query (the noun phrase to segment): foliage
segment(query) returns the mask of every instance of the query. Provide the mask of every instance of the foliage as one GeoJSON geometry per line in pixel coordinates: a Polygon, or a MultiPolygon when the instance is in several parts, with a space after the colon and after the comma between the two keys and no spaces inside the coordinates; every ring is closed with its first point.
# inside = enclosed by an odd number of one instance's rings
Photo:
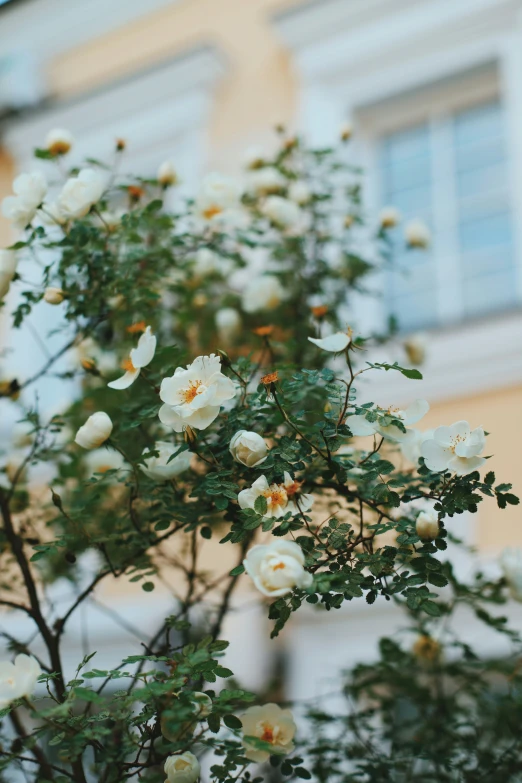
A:
{"type": "MultiPolygon", "coordinates": [[[[240,194],[224,179],[228,202],[208,207],[212,182],[192,201],[156,180],[119,176],[120,147],[101,196],[82,217],[58,219],[48,200],[14,248],[19,258],[12,328],[24,328],[35,310],[51,306],[45,290],[58,287],[63,303],[48,337],[52,352],[31,378],[6,377],[0,388],[24,424],[24,444],[7,448],[0,490],[1,540],[0,604],[25,615],[32,631],[21,639],[4,632],[9,651],[37,654],[43,671],[36,695],[10,702],[1,713],[0,781],[20,770],[33,781],[163,781],[165,758],[189,750],[210,760],[209,781],[311,779],[319,781],[518,780],[522,755],[516,729],[521,713],[518,636],[492,610],[506,600],[506,580],[491,581],[480,575],[469,585],[459,582],[445,554],[455,515],[475,512],[485,496],[496,497],[500,509],[518,502],[509,484],[497,484],[494,473],[431,471],[421,455],[411,464],[401,450],[411,432],[402,411],[361,402],[355,391],[362,373],[400,372],[414,384],[422,375],[415,367],[366,360],[390,334],[357,335],[346,330],[352,302],[370,291],[373,279],[393,262],[393,244],[400,241],[394,228],[368,218],[363,207],[360,172],[347,162],[345,149],[306,149],[301,140],[283,136],[271,160],[252,160],[240,194]],[[296,753],[272,755],[263,778],[245,755],[240,714],[267,695],[247,693],[221,660],[228,642],[221,640],[223,623],[242,584],[253,545],[283,540],[295,541],[303,553],[306,576],[297,587],[269,597],[267,612],[276,637],[304,603],[329,611],[341,610],[347,601],[400,604],[409,620],[409,637],[381,640],[379,661],[360,665],[345,678],[343,709],[334,714],[328,706],[306,705],[307,719],[298,732],[296,753]],[[165,569],[177,575],[172,613],[143,645],[143,655],[127,657],[110,670],[96,668],[95,650],[90,650],[70,680],[63,664],[63,637],[73,618],[101,583],[111,580],[140,584],[145,594],[152,593],[165,569]],[[172,431],[159,422],[161,382],[197,356],[220,355],[222,374],[234,382],[235,394],[209,426],[172,431]],[[513,645],[509,658],[484,661],[460,637],[453,619],[463,606],[513,645]],[[156,354],[126,391],[107,387],[148,325],[157,339],[156,354]],[[115,425],[94,466],[73,435],[95,411],[105,411],[115,425]],[[36,403],[32,392],[49,379],[75,382],[76,393],[68,408],[49,417],[36,403]],[[260,434],[269,447],[266,458],[251,468],[236,459],[228,445],[240,429],[260,434]],[[172,449],[167,465],[189,452],[192,466],[162,482],[145,471],[165,441],[172,449]],[[79,588],[67,608],[56,611],[44,598],[53,583],[64,578],[79,588]],[[262,476],[284,496],[279,509],[272,488],[240,506],[237,496],[262,476]],[[307,339],[338,331],[346,334],[346,347],[335,356],[307,339]],[[427,507],[438,516],[439,532],[427,540],[417,533],[416,519],[427,507]],[[203,690],[212,701],[205,716],[194,709],[194,694],[203,690]],[[355,422],[363,420],[374,434],[358,440],[355,422]],[[43,488],[37,466],[52,468],[43,488]],[[202,564],[214,551],[215,572],[202,564]],[[232,320],[223,318],[224,308],[235,308],[232,320]],[[267,272],[272,292],[264,296],[267,272]]],[[[250,748],[271,753],[271,742],[258,736],[247,739],[250,748]]],[[[53,168],[56,155],[36,151],[53,168]]],[[[92,168],[106,173],[106,164],[89,161],[92,168]]]]}

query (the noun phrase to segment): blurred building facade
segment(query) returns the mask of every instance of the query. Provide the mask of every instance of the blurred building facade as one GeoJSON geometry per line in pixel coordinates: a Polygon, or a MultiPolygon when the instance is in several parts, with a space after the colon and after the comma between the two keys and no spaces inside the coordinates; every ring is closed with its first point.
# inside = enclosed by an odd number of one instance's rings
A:
{"type": "MultiPolygon", "coordinates": [[[[151,175],[162,158],[173,158],[188,188],[208,168],[238,170],[238,151],[252,144],[266,144],[276,123],[305,134],[312,143],[330,144],[345,121],[354,124],[353,155],[368,170],[369,208],[393,203],[405,217],[422,217],[434,234],[429,253],[411,253],[404,261],[410,272],[407,278],[388,277],[383,283],[384,298],[369,313],[372,325],[397,312],[403,333],[425,332],[428,347],[423,380],[415,385],[386,377],[386,386],[371,388],[372,400],[400,404],[424,396],[432,405],[425,427],[466,419],[490,432],[491,468],[521,491],[518,457],[522,418],[522,0],[154,0],[92,0],[88,3],[68,3],[64,0],[9,0],[0,9],[0,197],[8,193],[15,172],[28,167],[30,154],[51,127],[68,127],[78,141],[75,154],[107,158],[118,135],[128,141],[127,169],[151,175]]],[[[314,654],[325,654],[317,646],[317,622],[339,640],[338,652],[331,651],[333,668],[350,662],[354,631],[358,638],[358,653],[375,643],[375,616],[347,612],[338,618],[303,619],[292,635],[293,693],[313,681],[314,654]]],[[[478,515],[461,529],[489,556],[510,543],[522,543],[519,510],[514,506],[499,514],[493,503],[484,502],[478,515]]],[[[13,239],[5,222],[0,224],[0,242],[5,245],[13,239]]],[[[383,606],[382,623],[395,622],[383,606]]]]}

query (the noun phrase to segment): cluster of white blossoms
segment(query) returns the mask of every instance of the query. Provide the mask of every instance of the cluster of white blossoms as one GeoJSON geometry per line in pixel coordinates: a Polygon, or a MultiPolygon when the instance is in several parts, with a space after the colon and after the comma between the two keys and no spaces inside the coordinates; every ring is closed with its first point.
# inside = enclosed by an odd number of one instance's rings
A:
{"type": "Polygon", "coordinates": [[[304,569],[305,560],[303,552],[300,546],[292,541],[277,539],[266,545],[256,545],[250,549],[243,563],[246,572],[252,579],[255,586],[260,592],[269,597],[277,597],[288,594],[296,587],[306,589],[312,585],[313,575],[304,569]]]}
{"type": "Polygon", "coordinates": [[[252,761],[260,763],[266,761],[271,754],[280,755],[291,753],[294,749],[293,741],[296,731],[296,726],[292,713],[289,709],[283,709],[273,702],[260,706],[254,706],[247,709],[240,717],[244,737],[243,742],[246,758],[252,761]],[[270,750],[258,750],[249,743],[247,737],[254,737],[270,745],[270,750]]]}
{"type": "Polygon", "coordinates": [[[236,388],[233,382],[221,372],[221,362],[218,356],[212,354],[208,356],[199,356],[186,368],[178,367],[173,375],[162,380],[160,388],[160,398],[164,402],[159,412],[160,421],[177,432],[181,432],[188,426],[200,430],[207,428],[218,416],[221,405],[236,396],[236,388]]]}
{"type": "Polygon", "coordinates": [[[20,654],[15,657],[14,663],[7,661],[0,661],[0,709],[4,709],[9,706],[12,702],[24,697],[30,697],[34,690],[37,681],[42,672],[39,664],[33,656],[29,656],[25,654],[20,654]]]}
{"type": "Polygon", "coordinates": [[[313,496],[301,492],[301,484],[291,477],[288,472],[284,472],[284,482],[269,484],[266,476],[262,475],[249,487],[239,492],[238,501],[241,508],[246,509],[254,509],[256,501],[259,497],[264,497],[266,501],[266,510],[263,516],[270,518],[280,518],[289,512],[295,515],[301,512],[306,512],[310,510],[313,504],[313,496]]]}

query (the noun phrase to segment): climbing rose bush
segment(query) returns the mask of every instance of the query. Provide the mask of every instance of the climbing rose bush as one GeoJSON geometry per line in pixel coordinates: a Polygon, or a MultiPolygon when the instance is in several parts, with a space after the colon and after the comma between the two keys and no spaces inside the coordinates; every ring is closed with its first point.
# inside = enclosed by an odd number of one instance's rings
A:
{"type": "Polygon", "coordinates": [[[3,356],[1,385],[3,435],[0,486],[0,598],[5,658],[0,664],[0,779],[38,781],[179,783],[311,779],[319,781],[515,781],[521,764],[519,636],[495,610],[510,597],[521,600],[522,557],[515,549],[505,553],[495,575],[477,569],[464,584],[454,572],[446,544],[460,545],[453,526],[456,515],[475,513],[485,496],[503,508],[519,500],[488,468],[487,422],[459,422],[422,431],[416,427],[430,407],[414,390],[426,345],[409,336],[403,347],[392,318],[386,332],[360,334],[353,305],[392,264],[398,246],[420,255],[430,243],[430,230],[418,220],[401,229],[399,212],[390,204],[374,219],[363,206],[361,173],[349,158],[350,127],[343,130],[339,148],[313,149],[282,131],[272,153],[251,152],[241,178],[209,173],[191,200],[180,196],[175,161],[159,161],[156,180],[122,175],[126,143],[117,141],[114,162],[74,160],[74,138],[64,129],[54,129],[35,153],[40,169],[18,175],[1,207],[20,239],[0,252],[0,293],[8,346],[15,331],[49,319],[40,367],[19,378],[3,356]],[[334,712],[328,700],[288,704],[280,678],[251,693],[225,664],[224,624],[243,590],[263,605],[274,636],[292,634],[292,616],[301,612],[342,611],[348,602],[365,603],[368,616],[392,602],[402,614],[397,638],[381,640],[378,657],[343,675],[334,712]],[[139,617],[156,609],[154,589],[174,574],[170,612],[148,639],[137,622],[141,650],[100,669],[88,634],[84,634],[85,656],[71,667],[70,627],[102,584],[117,580],[132,597],[139,617]],[[482,660],[460,636],[452,616],[464,607],[493,633],[506,636],[513,652],[499,660],[482,660]],[[371,372],[385,386],[390,373],[401,373],[412,382],[409,402],[381,407],[366,397],[361,375],[371,372]],[[55,582],[69,582],[66,604],[49,600],[55,582]],[[394,361],[377,361],[384,342],[394,361]]]}

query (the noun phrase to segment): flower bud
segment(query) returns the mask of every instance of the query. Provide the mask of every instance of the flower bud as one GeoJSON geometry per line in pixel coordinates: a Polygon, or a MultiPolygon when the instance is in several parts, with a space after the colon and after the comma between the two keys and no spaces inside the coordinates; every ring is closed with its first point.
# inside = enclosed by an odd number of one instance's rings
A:
{"type": "Polygon", "coordinates": [[[416,522],[416,530],[417,534],[421,539],[428,540],[433,540],[439,535],[440,529],[437,512],[433,510],[421,511],[418,516],[416,522]]]}
{"type": "Polygon", "coordinates": [[[58,305],[62,303],[64,299],[65,295],[64,291],[62,289],[54,287],[47,287],[44,293],[44,300],[48,303],[52,305],[58,305]]]}
{"type": "Polygon", "coordinates": [[[405,237],[407,245],[411,248],[425,249],[429,246],[431,239],[431,234],[428,227],[420,220],[411,220],[405,227],[405,237]]]}
{"type": "Polygon", "coordinates": [[[386,207],[381,210],[379,217],[380,224],[383,229],[390,229],[396,227],[400,221],[401,217],[399,211],[395,207],[386,207]]]}
{"type": "Polygon", "coordinates": [[[198,780],[200,773],[200,765],[197,758],[189,750],[182,754],[169,756],[166,761],[164,767],[164,771],[167,776],[165,783],[194,783],[198,780]]]}
{"type": "Polygon", "coordinates": [[[354,217],[349,214],[345,216],[344,221],[344,227],[347,229],[351,228],[354,222],[354,217]]]}
{"type": "Polygon", "coordinates": [[[351,137],[353,133],[353,127],[351,123],[345,123],[342,127],[340,137],[343,142],[344,142],[348,141],[351,137]]]}
{"type": "Polygon", "coordinates": [[[243,430],[239,430],[231,439],[229,447],[230,452],[236,461],[248,467],[256,467],[266,460],[268,448],[263,438],[255,432],[243,430]]]}
{"type": "Polygon", "coordinates": [[[403,346],[407,357],[410,362],[415,365],[419,365],[424,362],[426,355],[426,343],[422,335],[417,334],[411,336],[404,341],[403,346]]]}
{"type": "Polygon", "coordinates": [[[175,184],[176,184],[178,177],[175,169],[171,161],[165,161],[159,166],[157,174],[157,179],[160,185],[166,188],[175,184]]]}
{"type": "Polygon", "coordinates": [[[110,436],[113,428],[112,422],[107,413],[101,411],[93,414],[88,418],[84,425],[79,428],[75,438],[75,442],[84,449],[92,449],[97,448],[103,444],[110,436]]]}
{"type": "Polygon", "coordinates": [[[227,307],[221,309],[216,312],[215,319],[216,326],[219,334],[220,339],[227,343],[231,341],[240,334],[242,325],[242,320],[238,311],[235,308],[227,307]]]}
{"type": "Polygon", "coordinates": [[[441,658],[442,649],[440,643],[428,635],[420,635],[413,646],[412,651],[415,657],[419,659],[420,662],[427,664],[434,663],[441,658]]]}
{"type": "Polygon", "coordinates": [[[117,138],[116,141],[116,150],[119,152],[123,152],[126,148],[126,140],[122,138],[117,138]]]}
{"type": "Polygon", "coordinates": [[[50,131],[47,135],[45,143],[45,147],[52,156],[66,155],[70,150],[74,141],[72,134],[68,130],[56,128],[50,131]]]}

